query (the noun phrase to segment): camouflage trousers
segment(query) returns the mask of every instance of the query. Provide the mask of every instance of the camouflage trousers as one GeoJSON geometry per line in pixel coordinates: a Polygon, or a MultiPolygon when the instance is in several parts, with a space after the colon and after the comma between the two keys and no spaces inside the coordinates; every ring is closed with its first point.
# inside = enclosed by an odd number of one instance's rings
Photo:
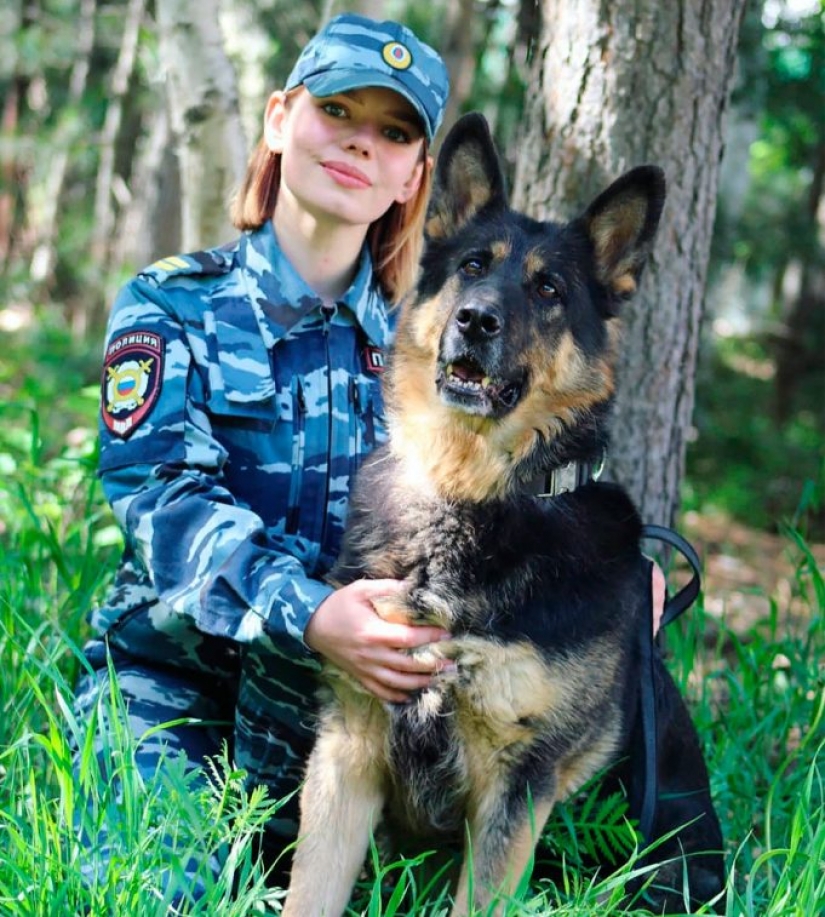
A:
{"type": "MultiPolygon", "coordinates": [[[[282,852],[298,835],[298,789],[314,735],[315,672],[268,648],[239,647],[227,644],[194,654],[182,643],[178,659],[168,643],[161,640],[163,660],[138,657],[115,645],[121,641],[92,640],[84,649],[92,671],[84,672],[77,684],[74,708],[79,720],[90,721],[110,693],[110,664],[123,704],[125,722],[113,723],[111,717],[97,715],[96,750],[104,781],[114,779],[112,758],[106,750],[117,746],[117,732],[126,727],[133,739],[135,766],[145,780],[152,780],[160,768],[177,768],[194,788],[207,782],[204,759],[219,756],[226,747],[233,765],[245,769],[248,786],[265,785],[272,800],[290,796],[267,826],[260,846],[268,865],[276,864],[272,874],[275,885],[285,880],[289,862],[282,852]]],[[[196,899],[203,892],[195,876],[203,872],[203,862],[183,863],[187,898],[196,899]]],[[[104,861],[109,844],[104,827],[93,840],[98,866],[87,871],[90,882],[100,873],[101,851],[104,861]]],[[[221,868],[220,851],[202,851],[213,875],[221,868]]]]}

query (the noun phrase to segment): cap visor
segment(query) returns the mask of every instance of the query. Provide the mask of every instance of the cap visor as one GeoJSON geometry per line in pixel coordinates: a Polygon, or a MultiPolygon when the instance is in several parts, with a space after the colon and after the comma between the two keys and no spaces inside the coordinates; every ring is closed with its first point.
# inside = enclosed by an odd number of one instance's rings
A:
{"type": "Polygon", "coordinates": [[[342,69],[309,76],[302,83],[312,95],[321,98],[362,88],[376,87],[385,88],[395,91],[411,104],[421,120],[422,126],[429,142],[432,140],[432,131],[427,113],[415,95],[397,79],[390,75],[379,71],[366,68],[342,69]]]}

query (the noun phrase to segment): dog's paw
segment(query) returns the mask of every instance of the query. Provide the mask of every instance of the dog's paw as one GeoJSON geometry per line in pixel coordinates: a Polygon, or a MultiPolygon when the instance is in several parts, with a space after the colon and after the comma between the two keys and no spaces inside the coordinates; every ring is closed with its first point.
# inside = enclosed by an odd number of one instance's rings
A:
{"type": "Polygon", "coordinates": [[[427,644],[406,650],[407,654],[421,664],[435,669],[444,664],[448,661],[446,656],[441,650],[441,644],[427,644]]]}
{"type": "Polygon", "coordinates": [[[418,623],[430,623],[450,630],[455,617],[456,599],[453,595],[437,591],[430,587],[416,586],[410,589],[407,598],[408,606],[412,609],[418,623]]]}
{"type": "Polygon", "coordinates": [[[453,684],[460,680],[462,673],[458,665],[449,655],[449,649],[451,641],[443,641],[438,643],[428,644],[408,650],[405,652],[420,663],[433,670],[435,679],[432,684],[434,688],[442,688],[449,684],[453,684]]]}
{"type": "Polygon", "coordinates": [[[453,661],[460,670],[469,673],[488,662],[491,643],[481,638],[465,636],[444,641],[438,644],[438,651],[445,658],[453,661]]]}
{"type": "Polygon", "coordinates": [[[417,614],[414,609],[410,607],[404,597],[390,596],[381,596],[372,599],[372,604],[377,614],[384,620],[391,623],[410,624],[419,623],[417,614]]]}

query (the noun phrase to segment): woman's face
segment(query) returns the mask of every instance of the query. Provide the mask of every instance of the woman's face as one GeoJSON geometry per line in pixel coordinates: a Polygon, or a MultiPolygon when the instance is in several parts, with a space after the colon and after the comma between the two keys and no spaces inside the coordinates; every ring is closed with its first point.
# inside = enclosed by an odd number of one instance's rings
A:
{"type": "Polygon", "coordinates": [[[393,90],[371,87],[318,99],[302,88],[286,97],[284,93],[274,93],[267,107],[264,135],[271,150],[282,153],[279,204],[283,196],[320,222],[335,222],[366,227],[382,216],[394,202],[404,203],[416,193],[422,179],[424,138],[420,120],[409,102],[393,90]]]}

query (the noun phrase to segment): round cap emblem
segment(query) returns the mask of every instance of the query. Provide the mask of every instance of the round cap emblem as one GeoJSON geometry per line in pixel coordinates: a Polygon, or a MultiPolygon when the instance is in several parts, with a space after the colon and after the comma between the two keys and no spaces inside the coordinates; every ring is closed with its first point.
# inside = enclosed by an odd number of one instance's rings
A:
{"type": "Polygon", "coordinates": [[[411,66],[412,62],[412,56],[409,50],[402,44],[398,42],[390,42],[385,44],[382,50],[382,56],[385,62],[391,67],[398,70],[405,70],[411,66]]]}

